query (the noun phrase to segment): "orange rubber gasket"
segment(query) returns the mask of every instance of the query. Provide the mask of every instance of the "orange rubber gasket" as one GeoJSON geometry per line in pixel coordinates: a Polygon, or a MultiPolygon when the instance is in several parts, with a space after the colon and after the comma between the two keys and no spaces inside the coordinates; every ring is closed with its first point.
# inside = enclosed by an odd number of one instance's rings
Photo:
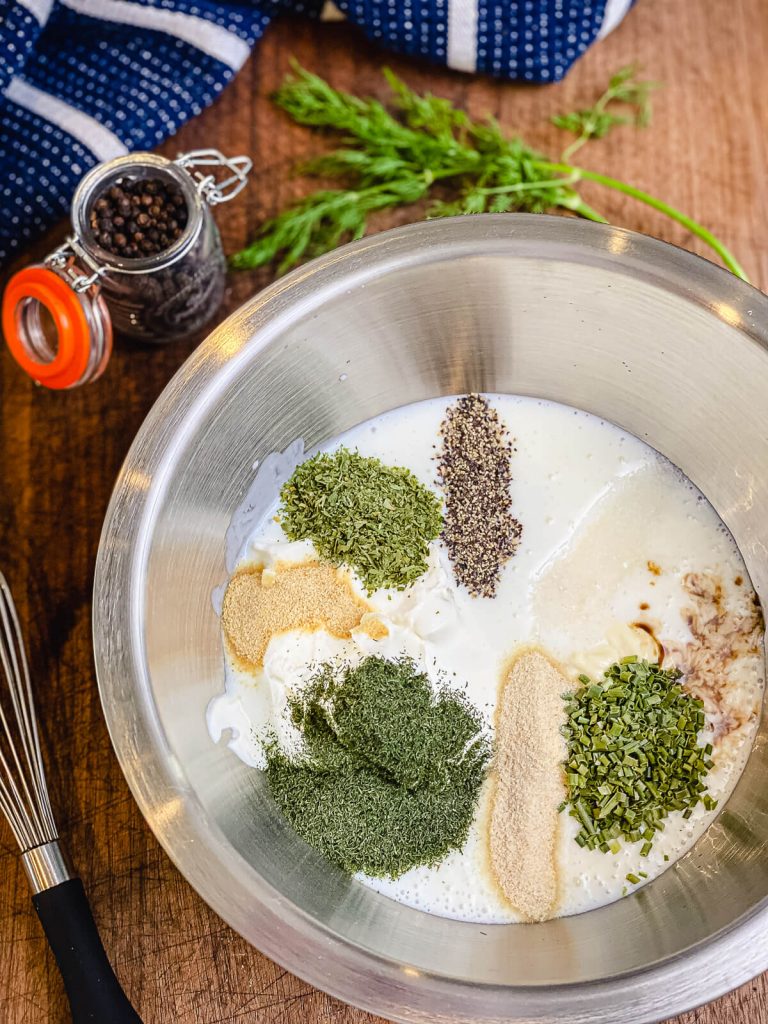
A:
{"type": "Polygon", "coordinates": [[[78,295],[62,277],[46,267],[35,266],[22,269],[10,279],[3,296],[2,315],[2,327],[6,342],[16,362],[37,382],[51,389],[64,389],[79,383],[88,366],[91,346],[91,336],[86,315],[78,295]],[[19,332],[18,308],[25,299],[35,299],[46,307],[54,322],[58,337],[58,349],[55,358],[48,363],[35,360],[19,332]]]}

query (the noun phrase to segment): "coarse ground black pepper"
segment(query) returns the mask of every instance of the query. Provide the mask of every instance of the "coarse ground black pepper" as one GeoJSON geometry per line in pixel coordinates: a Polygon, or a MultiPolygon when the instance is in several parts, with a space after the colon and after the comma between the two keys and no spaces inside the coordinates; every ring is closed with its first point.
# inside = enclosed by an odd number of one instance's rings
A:
{"type": "Polygon", "coordinates": [[[112,254],[135,259],[156,255],[168,249],[183,233],[188,221],[188,212],[185,199],[178,185],[160,178],[120,180],[101,193],[95,200],[89,214],[89,223],[99,245],[112,254]]]}
{"type": "Polygon", "coordinates": [[[440,429],[442,446],[436,456],[439,482],[445,493],[443,539],[452,563],[456,579],[475,597],[494,597],[503,566],[515,554],[520,542],[523,527],[512,514],[510,487],[512,479],[510,461],[514,450],[512,442],[496,411],[482,395],[471,394],[461,398],[448,409],[440,429]]]}

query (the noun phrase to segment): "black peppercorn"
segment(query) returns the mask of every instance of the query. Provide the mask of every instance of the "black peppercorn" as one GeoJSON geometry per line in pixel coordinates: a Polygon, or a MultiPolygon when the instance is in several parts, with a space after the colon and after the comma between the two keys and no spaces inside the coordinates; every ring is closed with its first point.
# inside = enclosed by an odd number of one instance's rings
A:
{"type": "Polygon", "coordinates": [[[89,214],[89,223],[99,244],[113,254],[131,258],[158,255],[171,246],[181,237],[189,218],[185,200],[175,183],[159,179],[119,181],[97,197],[89,214]]]}

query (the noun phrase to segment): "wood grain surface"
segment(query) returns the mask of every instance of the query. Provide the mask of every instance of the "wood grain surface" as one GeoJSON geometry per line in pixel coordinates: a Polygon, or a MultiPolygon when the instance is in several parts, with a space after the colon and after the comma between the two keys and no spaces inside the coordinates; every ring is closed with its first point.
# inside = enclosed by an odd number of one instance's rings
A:
{"type": "MultiPolygon", "coordinates": [[[[112,485],[133,436],[162,388],[200,338],[169,347],[147,348],[119,345],[104,379],[74,392],[54,393],[32,386],[3,351],[0,357],[0,564],[10,579],[28,635],[52,797],[60,827],[86,885],[107,948],[126,989],[147,1024],[211,1024],[252,1021],[268,1024],[371,1024],[375,1018],[345,1006],[306,985],[252,949],[213,914],[171,865],[137,810],[114,758],[100,709],[91,653],[90,612],[92,578],[101,524],[112,485]]],[[[562,140],[546,120],[551,114],[589,103],[615,69],[634,59],[666,86],[657,98],[654,125],[646,132],[621,131],[587,149],[583,162],[657,194],[703,222],[730,245],[758,287],[768,288],[768,111],[765,55],[768,51],[768,11],[764,0],[640,0],[619,30],[591,50],[562,84],[543,87],[518,86],[446,72],[425,64],[389,58],[347,25],[284,21],[271,28],[256,53],[216,105],[185,127],[162,151],[168,155],[205,145],[252,155],[256,167],[247,193],[217,213],[228,253],[241,246],[261,222],[306,187],[289,174],[293,165],[318,147],[317,140],[276,111],[267,98],[286,72],[291,54],[339,86],[384,95],[378,69],[385,60],[412,83],[451,97],[477,115],[491,114],[541,148],[556,154],[562,140]]],[[[59,1023],[68,1020],[62,985],[31,908],[27,887],[9,831],[0,823],[0,1016],[3,1024],[59,1023]]],[[[679,1024],[768,1024],[768,975],[708,1006],[678,1018],[679,1024]]],[[[587,197],[615,222],[703,252],[682,229],[633,201],[591,189],[587,197]]],[[[271,281],[269,270],[232,276],[223,316],[271,281]]],[[[63,236],[64,224],[24,257],[39,258],[63,236]]],[[[419,211],[409,210],[377,220],[376,229],[415,219],[419,211]]]]}

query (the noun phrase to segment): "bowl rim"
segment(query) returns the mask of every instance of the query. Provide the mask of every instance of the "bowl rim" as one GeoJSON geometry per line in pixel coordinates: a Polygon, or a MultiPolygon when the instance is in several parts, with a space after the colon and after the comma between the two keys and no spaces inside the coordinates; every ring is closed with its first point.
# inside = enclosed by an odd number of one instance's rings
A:
{"type": "Polygon", "coordinates": [[[477,215],[411,224],[344,246],[287,275],[253,297],[217,327],[183,364],[155,402],[131,446],[116,481],[103,526],[96,563],[93,598],[93,646],[100,697],[112,744],[129,786],[149,826],[177,868],[218,915],[259,950],[307,982],[359,1008],[402,1022],[431,1019],[432,1007],[451,1006],[443,1018],[464,1021],[560,1021],[572,1024],[658,1021],[709,1001],[768,969],[768,906],[764,905],[702,945],[636,973],[583,984],[525,988],[480,984],[419,972],[358,947],[325,927],[273,890],[250,868],[259,899],[258,913],[241,905],[224,891],[236,858],[241,875],[243,861],[226,843],[217,826],[192,806],[193,796],[165,738],[149,694],[149,682],[142,656],[142,578],[153,511],[163,490],[163,469],[179,444],[190,416],[225,386],[242,358],[264,348],[296,311],[396,267],[476,250],[483,243],[483,254],[531,255],[603,266],[644,279],[709,309],[713,316],[741,330],[768,350],[768,296],[707,260],[659,240],[624,229],[557,216],[526,214],[477,215]],[[366,975],[367,991],[361,995],[360,975],[366,975]],[[333,957],[333,977],[324,964],[333,957]]]}

